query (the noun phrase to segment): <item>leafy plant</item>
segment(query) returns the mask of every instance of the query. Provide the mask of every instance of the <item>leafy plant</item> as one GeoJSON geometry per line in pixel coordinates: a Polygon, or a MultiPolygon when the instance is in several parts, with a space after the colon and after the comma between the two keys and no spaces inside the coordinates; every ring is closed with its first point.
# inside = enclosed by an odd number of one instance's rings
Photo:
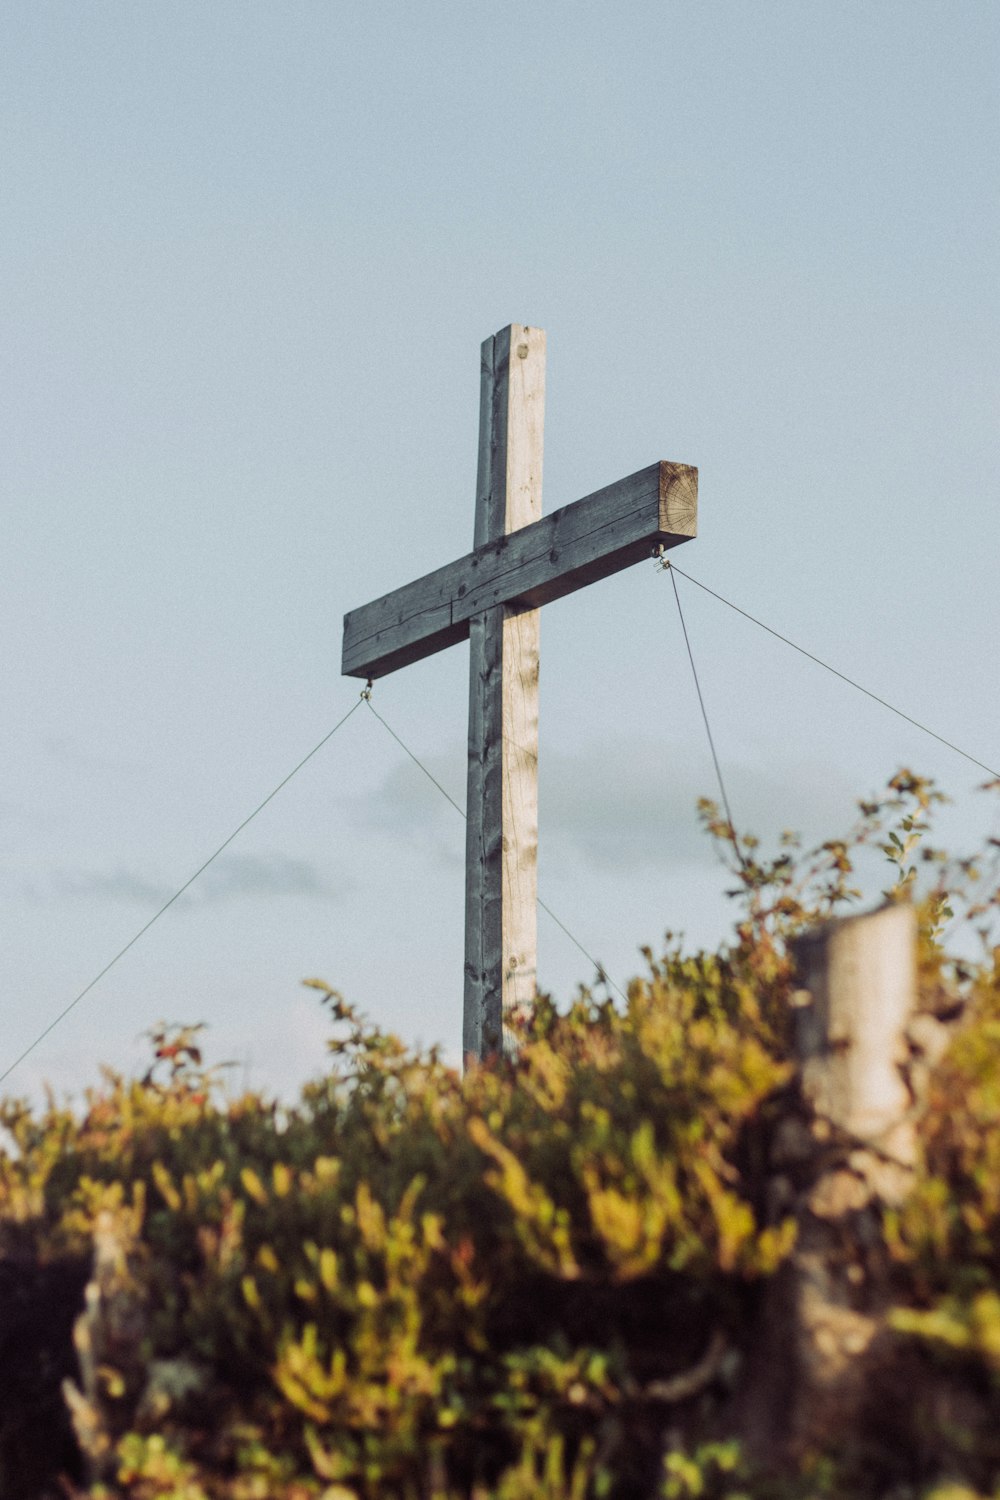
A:
{"type": "MultiPolygon", "coordinates": [[[[945,1499],[944,1480],[997,1487],[1000,1351],[1000,964],[990,944],[997,907],[994,846],[976,860],[948,861],[922,845],[938,794],[928,782],[901,771],[883,799],[863,803],[854,832],[804,855],[790,835],[771,859],[702,804],[705,826],[728,854],[740,913],[733,942],[716,953],[686,953],[671,936],[618,1006],[583,989],[564,1012],[542,996],[513,1062],[459,1077],[434,1049],[416,1052],[369,1024],[326,983],[308,980],[331,1019],[330,1069],[287,1110],[253,1093],[231,1098],[202,1056],[201,1027],[153,1028],[151,1069],[137,1082],[107,1071],[77,1111],[50,1100],[40,1112],[17,1100],[0,1104],[0,1245],[9,1264],[74,1268],[80,1372],[68,1395],[90,1479],[79,1468],[76,1493],[141,1500],[339,1500],[662,1496],[664,1500],[793,1500],[866,1494],[846,1454],[814,1455],[796,1478],[757,1475],[720,1426],[746,1368],[763,1286],[794,1245],[795,1222],[774,1212],[768,1192],[772,1135],[797,1103],[791,1037],[795,936],[857,902],[857,851],[879,849],[893,867],[888,899],[914,901],[920,917],[922,991],[929,1015],[966,1018],[934,1072],[921,1129],[923,1165],[910,1200],[885,1220],[897,1305],[890,1322],[898,1348],[972,1393],[969,1422],[925,1444],[927,1473],[901,1472],[897,1497],[945,1499]],[[982,959],[949,956],[945,938],[961,917],[977,932],[982,959]],[[85,1309],[78,1287],[92,1276],[85,1309]]],[[[15,1500],[18,1492],[0,1427],[0,1489],[15,1500]]]]}

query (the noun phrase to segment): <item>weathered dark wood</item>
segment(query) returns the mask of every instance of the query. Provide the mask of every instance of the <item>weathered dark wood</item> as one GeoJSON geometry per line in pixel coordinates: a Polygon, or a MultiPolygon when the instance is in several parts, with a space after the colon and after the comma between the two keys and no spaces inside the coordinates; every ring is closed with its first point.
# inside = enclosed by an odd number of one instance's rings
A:
{"type": "Polygon", "coordinates": [[[513,609],[536,608],[647,557],[657,545],[669,549],[697,535],[697,468],[662,461],[525,526],[477,546],[471,554],[344,616],[342,673],[363,678],[378,678],[468,637],[470,619],[491,607],[504,604],[513,609]]]}
{"type": "MultiPolygon", "coordinates": [[[[491,602],[470,619],[470,694],[468,764],[463,1050],[467,1063],[513,1051],[512,1013],[531,1006],[536,993],[538,684],[540,612],[535,608],[513,612],[503,603],[491,602]]],[[[480,437],[474,556],[540,518],[544,407],[545,339],[543,331],[512,324],[482,345],[480,437]]]]}

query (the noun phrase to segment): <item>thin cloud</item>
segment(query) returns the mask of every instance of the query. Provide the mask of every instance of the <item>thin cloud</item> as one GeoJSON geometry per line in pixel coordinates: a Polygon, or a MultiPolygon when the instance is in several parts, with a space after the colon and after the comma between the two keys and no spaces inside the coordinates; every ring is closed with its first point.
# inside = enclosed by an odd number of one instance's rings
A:
{"type": "MultiPolygon", "coordinates": [[[[82,870],[56,872],[49,882],[51,894],[68,899],[85,898],[101,902],[160,906],[173,894],[168,887],[149,880],[135,872],[122,868],[109,872],[88,871],[82,870]]],[[[36,895],[42,894],[43,890],[36,881],[31,888],[36,895]]]]}
{"type": "MultiPolygon", "coordinates": [[[[184,904],[194,906],[218,904],[249,898],[299,898],[336,899],[346,894],[346,883],[333,883],[312,862],[275,855],[229,855],[210,866],[181,899],[184,904]]],[[[101,903],[138,905],[159,908],[168,901],[177,888],[132,869],[120,867],[111,871],[74,870],[54,873],[48,883],[48,894],[58,899],[85,899],[101,903]]],[[[26,893],[38,896],[39,888],[36,882],[26,893]]]]}
{"type": "MultiPolygon", "coordinates": [[[[418,767],[407,759],[391,769],[378,791],[364,802],[350,805],[350,813],[359,827],[391,838],[419,839],[430,856],[441,865],[452,868],[465,863],[465,827],[456,809],[418,767]]],[[[465,801],[465,766],[461,754],[430,757],[423,761],[428,771],[461,809],[465,801]]]]}
{"type": "MultiPolygon", "coordinates": [[[[540,838],[554,859],[581,858],[596,868],[616,870],[717,862],[717,855],[696,814],[700,797],[721,801],[708,750],[644,740],[617,742],[606,740],[572,754],[541,751],[539,796],[540,838]]],[[[723,767],[738,832],[756,832],[768,844],[788,828],[801,832],[806,840],[828,837],[832,830],[846,830],[854,818],[858,790],[836,767],[804,762],[785,768],[781,778],[758,766],[729,762],[723,767]]],[[[358,814],[365,825],[407,836],[440,834],[457,821],[455,811],[416,766],[402,761],[385,778],[378,792],[358,814]]],[[[461,804],[464,800],[464,768],[459,753],[429,757],[425,763],[429,772],[461,804]]]]}
{"type": "MultiPolygon", "coordinates": [[[[408,830],[423,829],[435,824],[457,822],[457,814],[444,795],[416,765],[408,760],[398,764],[389,771],[378,791],[365,803],[357,804],[357,811],[364,826],[384,830],[396,824],[408,830]]],[[[427,756],[423,761],[428,772],[461,808],[465,804],[465,764],[461,755],[446,755],[427,756]]]]}
{"type": "Polygon", "coordinates": [[[218,862],[205,874],[207,900],[225,900],[248,896],[300,896],[321,897],[334,895],[334,887],[311,862],[274,856],[234,855],[218,862]]]}
{"type": "MultiPolygon", "coordinates": [[[[598,867],[613,869],[717,862],[718,854],[701,825],[696,806],[703,797],[722,802],[710,760],[693,749],[647,742],[596,745],[578,754],[553,756],[541,770],[540,815],[542,834],[598,867]]],[[[723,768],[737,831],[757,833],[768,846],[787,828],[801,832],[806,840],[829,836],[830,830],[848,826],[856,812],[854,790],[842,774],[828,766],[800,763],[780,779],[756,766],[732,763],[723,768]]]]}

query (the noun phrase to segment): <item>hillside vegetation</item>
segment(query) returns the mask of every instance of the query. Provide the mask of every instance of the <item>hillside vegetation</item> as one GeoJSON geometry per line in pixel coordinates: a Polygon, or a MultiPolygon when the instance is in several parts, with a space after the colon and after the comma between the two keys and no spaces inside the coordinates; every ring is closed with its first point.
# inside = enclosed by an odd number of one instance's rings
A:
{"type": "MultiPolygon", "coordinates": [[[[902,772],[881,802],[864,804],[855,833],[804,856],[791,841],[769,861],[747,840],[732,869],[741,914],[732,943],[718,953],[687,954],[671,940],[630,986],[627,1006],[584,990],[564,1014],[543,998],[516,1061],[460,1077],[433,1052],[415,1052],[367,1023],[328,985],[309,980],[332,1021],[328,1072],[289,1109],[251,1093],[233,1098],[202,1057],[199,1027],[155,1029],[151,1070],[137,1082],[108,1073],[79,1108],[4,1102],[0,1186],[0,1494],[7,1500],[126,1496],[141,1500],[423,1500],[654,1497],[670,1500],[968,1500],[1000,1495],[1000,953],[992,944],[997,903],[995,846],[975,860],[945,861],[920,843],[936,792],[902,772]],[[798,1181],[775,1190],[774,1139],[782,1122],[803,1117],[790,1032],[797,983],[788,945],[800,932],[850,907],[856,848],[881,847],[893,864],[890,899],[915,901],[920,919],[921,1013],[949,1042],[941,1057],[912,1057],[922,1159],[908,1199],[865,1220],[868,1243],[842,1246],[874,1267],[887,1302],[879,1367],[857,1421],[791,1455],[760,1445],[745,1418],[767,1287],[794,1249],[798,1181]],[[944,942],[963,931],[960,958],[944,942]]],[[[705,803],[708,831],[730,849],[732,832],[705,803]]]]}

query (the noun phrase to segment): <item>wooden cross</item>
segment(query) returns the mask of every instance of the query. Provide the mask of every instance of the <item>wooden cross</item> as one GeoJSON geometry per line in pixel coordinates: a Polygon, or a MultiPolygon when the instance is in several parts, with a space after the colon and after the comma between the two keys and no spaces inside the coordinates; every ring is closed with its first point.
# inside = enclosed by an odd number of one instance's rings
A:
{"type": "Polygon", "coordinates": [[[531,1008],[536,992],[538,689],[540,606],[644,558],[696,536],[697,469],[662,461],[542,518],[541,507],[545,355],[545,332],[515,323],[482,344],[478,477],[473,551],[457,561],[345,615],[342,673],[373,680],[468,637],[471,649],[468,761],[465,975],[463,1044],[466,1063],[513,1051],[512,1017],[531,1008]]]}

